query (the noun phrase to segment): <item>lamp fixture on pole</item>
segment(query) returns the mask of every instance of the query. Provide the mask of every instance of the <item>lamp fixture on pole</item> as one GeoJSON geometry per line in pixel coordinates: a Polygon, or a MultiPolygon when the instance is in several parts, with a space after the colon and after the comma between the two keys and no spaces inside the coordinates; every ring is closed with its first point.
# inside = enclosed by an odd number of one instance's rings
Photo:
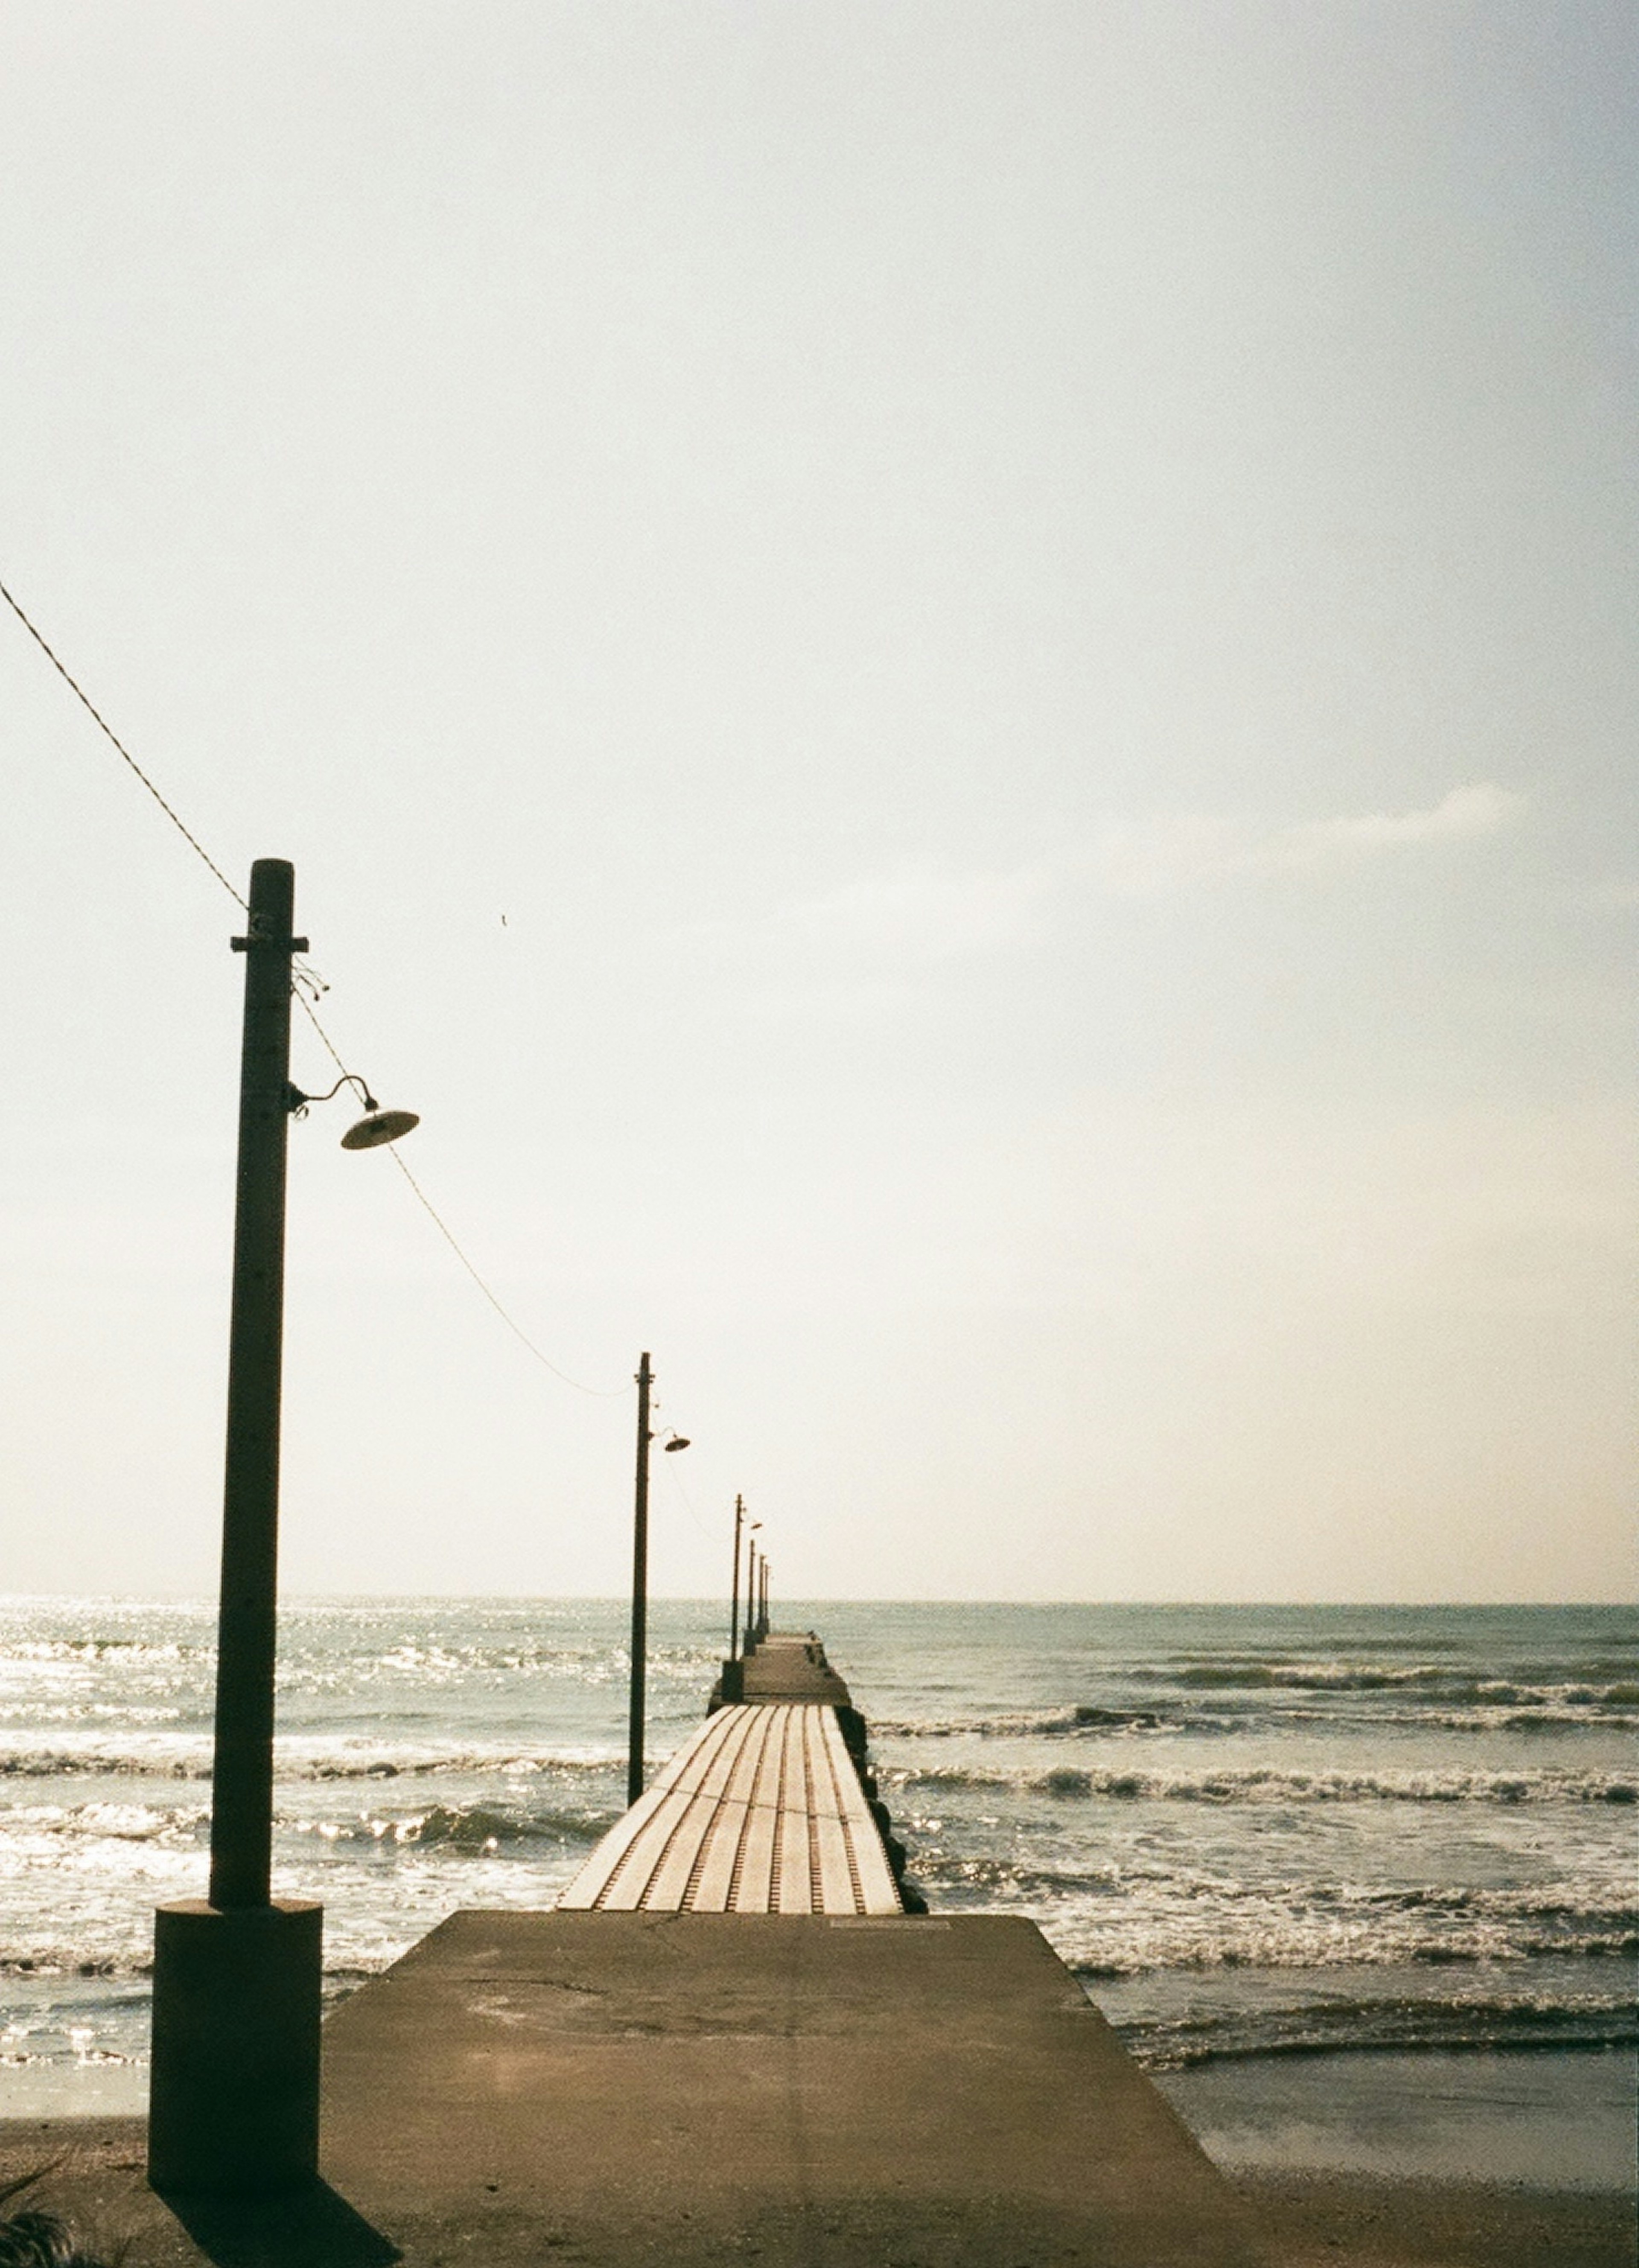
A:
{"type": "Polygon", "coordinates": [[[287,1082],[287,1109],[298,1118],[306,1116],[309,1105],[331,1100],[345,1084],[358,1088],[366,1115],[351,1125],[341,1138],[341,1146],[352,1151],[389,1145],[414,1129],[420,1122],[418,1114],[401,1109],[383,1109],[363,1080],[357,1073],[343,1073],[329,1091],[320,1095],[309,1095],[287,1082]]]}

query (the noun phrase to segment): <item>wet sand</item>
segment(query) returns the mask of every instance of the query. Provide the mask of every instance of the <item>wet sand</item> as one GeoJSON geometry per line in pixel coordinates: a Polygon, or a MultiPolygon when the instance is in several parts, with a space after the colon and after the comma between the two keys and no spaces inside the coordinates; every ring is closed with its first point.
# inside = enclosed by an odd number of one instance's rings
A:
{"type": "Polygon", "coordinates": [[[1370,2052],[1231,2058],[1154,2076],[1205,2151],[1232,2177],[1326,2176],[1360,2180],[1618,2192],[1634,2187],[1639,2118],[1639,2071],[1632,2048],[1563,2052],[1370,2052]]]}
{"type": "MultiPolygon", "coordinates": [[[[123,2246],[125,2268],[316,2268],[384,2267],[396,2245],[408,2268],[464,2260],[504,2268],[554,2258],[616,2264],[646,2256],[677,2263],[753,2257],[760,2232],[699,2229],[659,2252],[631,2242],[636,2232],[611,2233],[606,2250],[594,2230],[521,2224],[498,2214],[493,2227],[454,2228],[414,2219],[378,2232],[350,2217],[344,2201],[322,2198],[300,2212],[290,2206],[196,2224],[203,2250],[143,2181],[144,2125],[139,2118],[0,2120],[0,2182],[44,2163],[55,2167],[36,2192],[40,2204],[72,2220],[85,2240],[109,2257],[123,2246]]],[[[1606,2191],[1564,2191],[1491,2183],[1422,2182],[1310,2175],[1237,2176],[1234,2185],[1266,2233],[1271,2268],[1634,2268],[1636,2215],[1632,2197],[1606,2191]]],[[[841,2268],[882,2268],[886,2232],[838,2227],[826,2232],[763,2230],[762,2259],[778,2262],[787,2234],[795,2241],[794,2257],[841,2268]]],[[[904,2268],[945,2268],[948,2263],[1002,2259],[992,2250],[997,2233],[951,2223],[938,2229],[894,2228],[890,2256],[904,2268]]],[[[1063,2228],[1048,2251],[1007,2257],[1007,2268],[1093,2268],[1096,2250],[1079,2250],[1073,2230],[1063,2228]]]]}
{"type": "Polygon", "coordinates": [[[1561,2191],[1494,2183],[1397,2181],[1337,2176],[1287,2174],[1238,2177],[1233,2186],[1255,2207],[1271,2240],[1271,2268],[1317,2268],[1321,2262],[1348,2263],[1348,2268],[1633,2268],[1639,2238],[1633,2197],[1606,2191],[1561,2191]]]}

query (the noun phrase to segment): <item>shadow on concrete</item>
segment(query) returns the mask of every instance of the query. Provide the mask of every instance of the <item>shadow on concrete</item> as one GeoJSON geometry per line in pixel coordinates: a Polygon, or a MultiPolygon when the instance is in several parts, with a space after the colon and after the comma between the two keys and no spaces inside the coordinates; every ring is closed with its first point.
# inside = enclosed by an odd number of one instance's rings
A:
{"type": "Polygon", "coordinates": [[[402,2258],[399,2250],[321,2178],[306,2186],[256,2196],[233,2197],[161,2191],[162,2200],[214,2268],[386,2268],[402,2258]]]}

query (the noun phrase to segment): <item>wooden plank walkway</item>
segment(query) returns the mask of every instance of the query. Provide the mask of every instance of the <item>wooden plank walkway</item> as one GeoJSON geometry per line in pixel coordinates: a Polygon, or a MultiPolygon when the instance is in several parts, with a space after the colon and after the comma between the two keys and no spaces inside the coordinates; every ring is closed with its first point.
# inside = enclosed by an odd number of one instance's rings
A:
{"type": "Polygon", "coordinates": [[[603,1840],[557,1903],[560,1911],[899,1916],[904,1907],[876,1827],[832,1709],[830,1705],[745,1704],[718,1710],[670,1761],[653,1785],[603,1840]]]}

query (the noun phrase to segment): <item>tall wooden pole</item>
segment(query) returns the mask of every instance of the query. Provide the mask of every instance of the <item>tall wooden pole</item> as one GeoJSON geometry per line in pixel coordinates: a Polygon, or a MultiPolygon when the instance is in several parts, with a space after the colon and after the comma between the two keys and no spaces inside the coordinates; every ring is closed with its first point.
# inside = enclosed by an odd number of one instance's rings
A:
{"type": "Polygon", "coordinates": [[[737,1495],[735,1499],[731,1615],[731,1630],[730,1660],[736,1659],[738,1654],[739,1606],[742,1530],[744,1518],[743,1496],[737,1495]]]}
{"type": "Polygon", "coordinates": [[[653,1379],[648,1351],[641,1354],[637,1382],[639,1387],[635,1472],[627,1806],[637,1803],[644,1789],[646,1629],[647,1539],[650,1431],[649,1423],[650,1393],[653,1379]]]}
{"type": "Polygon", "coordinates": [[[158,2191],[244,2193],[309,2184],[316,2176],[319,2125],[322,1910],[315,1902],[271,1900],[270,1876],[285,1185],[291,1090],[288,1075],[292,954],[306,950],[306,939],[292,936],[293,868],[284,860],[260,859],[251,868],[247,935],[233,944],[246,954],[208,1903],[184,1900],[156,1910],[147,2159],[150,2182],[158,2191]]]}
{"type": "Polygon", "coordinates": [[[247,936],[233,943],[246,957],[212,1785],[210,1904],[219,1910],[266,1906],[269,1899],[286,1164],[290,1108],[289,1057],[292,952],[306,950],[306,939],[292,937],[294,868],[284,860],[262,859],[252,865],[247,936]]]}

